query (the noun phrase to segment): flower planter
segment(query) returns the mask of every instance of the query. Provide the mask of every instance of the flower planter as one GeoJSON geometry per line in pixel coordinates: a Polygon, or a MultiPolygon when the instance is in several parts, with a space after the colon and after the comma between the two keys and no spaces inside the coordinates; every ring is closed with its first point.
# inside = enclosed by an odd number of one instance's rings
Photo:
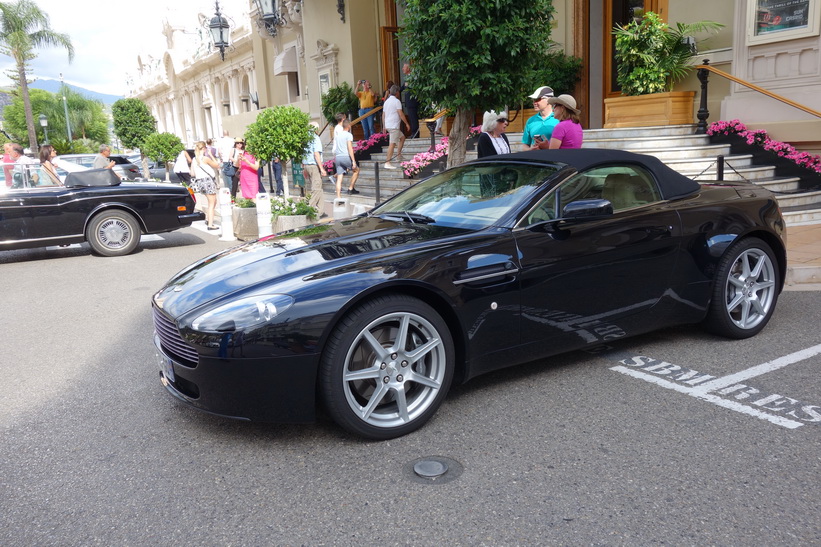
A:
{"type": "Polygon", "coordinates": [[[254,240],[259,238],[259,232],[256,208],[247,208],[233,207],[232,214],[234,234],[237,239],[244,241],[254,240]]]}
{"type": "Polygon", "coordinates": [[[437,159],[421,168],[421,170],[415,174],[406,177],[410,179],[424,179],[444,170],[447,163],[447,155],[437,159]]]}
{"type": "Polygon", "coordinates": [[[310,223],[309,219],[307,215],[282,215],[275,217],[273,221],[274,233],[278,233],[296,229],[309,225],[310,223]]]}
{"type": "Polygon", "coordinates": [[[605,99],[605,119],[604,128],[640,127],[691,124],[694,122],[694,91],[657,93],[645,95],[616,97],[605,99]]]}
{"type": "Polygon", "coordinates": [[[733,155],[749,154],[753,156],[752,161],[753,165],[766,165],[775,167],[775,175],[779,177],[800,177],[799,188],[806,191],[821,188],[821,174],[809,168],[797,164],[793,161],[774,152],[766,149],[760,145],[747,143],[746,137],[736,134],[716,134],[710,136],[710,143],[715,144],[729,144],[733,155]]]}

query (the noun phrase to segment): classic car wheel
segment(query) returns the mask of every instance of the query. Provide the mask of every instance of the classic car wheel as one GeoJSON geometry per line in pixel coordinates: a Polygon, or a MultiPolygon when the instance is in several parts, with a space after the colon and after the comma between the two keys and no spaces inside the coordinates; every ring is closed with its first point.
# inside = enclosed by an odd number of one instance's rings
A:
{"type": "Polygon", "coordinates": [[[393,295],[373,299],[353,310],[341,320],[330,337],[323,355],[320,382],[325,403],[335,422],[353,433],[373,439],[389,439],[406,434],[422,426],[436,411],[446,395],[453,376],[454,349],[450,333],[443,319],[429,306],[420,300],[405,295],[393,295]]]}
{"type": "Polygon", "coordinates": [[[86,237],[93,250],[104,256],[120,256],[130,254],[139,244],[141,232],[138,221],[129,213],[119,210],[108,210],[95,215],[88,225],[86,237]]]}
{"type": "Polygon", "coordinates": [[[710,331],[723,336],[739,339],[751,337],[761,331],[768,322],[775,308],[779,291],[779,275],[772,249],[763,241],[756,238],[748,238],[732,245],[719,262],[712,300],[705,325],[710,331]]]}

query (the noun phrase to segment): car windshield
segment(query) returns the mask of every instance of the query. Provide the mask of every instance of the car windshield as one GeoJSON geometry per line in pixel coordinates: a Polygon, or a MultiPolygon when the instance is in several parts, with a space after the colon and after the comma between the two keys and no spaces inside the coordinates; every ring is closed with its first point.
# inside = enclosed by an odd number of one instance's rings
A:
{"type": "Polygon", "coordinates": [[[526,201],[536,188],[557,171],[559,167],[552,165],[539,166],[510,163],[492,163],[460,166],[436,175],[414,186],[371,211],[370,215],[413,223],[424,223],[471,229],[481,229],[495,224],[526,201]]]}

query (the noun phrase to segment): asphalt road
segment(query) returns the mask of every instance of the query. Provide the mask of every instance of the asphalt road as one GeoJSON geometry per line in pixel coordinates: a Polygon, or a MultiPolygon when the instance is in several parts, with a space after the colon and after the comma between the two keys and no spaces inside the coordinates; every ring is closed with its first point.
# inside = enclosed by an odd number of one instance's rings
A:
{"type": "Polygon", "coordinates": [[[453,390],[436,416],[420,431],[389,442],[365,442],[347,435],[326,418],[313,425],[250,424],[219,419],[181,406],[160,385],[151,338],[150,297],[166,279],[188,264],[229,244],[191,228],[143,243],[141,252],[122,258],[96,258],[86,247],[0,252],[0,323],[4,335],[0,372],[0,545],[651,545],[807,545],[820,543],[821,395],[818,314],[821,292],[784,292],[771,325],[755,339],[740,342],[719,339],[692,328],[675,328],[618,343],[600,352],[580,352],[487,375],[453,390]],[[413,463],[432,456],[451,467],[437,482],[418,478],[412,471],[413,463]],[[722,387],[708,394],[698,388],[711,382],[722,387]]]}

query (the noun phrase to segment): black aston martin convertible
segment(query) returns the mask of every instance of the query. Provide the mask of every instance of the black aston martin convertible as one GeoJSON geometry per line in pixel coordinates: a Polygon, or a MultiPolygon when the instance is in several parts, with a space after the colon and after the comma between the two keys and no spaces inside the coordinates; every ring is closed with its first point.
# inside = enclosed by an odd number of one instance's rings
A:
{"type": "Polygon", "coordinates": [[[361,436],[384,440],[419,429],[436,411],[453,382],[462,383],[482,373],[674,325],[700,323],[716,334],[738,339],[756,335],[770,320],[783,284],[786,265],[785,226],[775,197],[766,189],[742,183],[699,184],[671,170],[653,157],[607,150],[553,150],[490,157],[447,170],[413,186],[364,215],[265,238],[207,257],[176,274],[152,299],[161,380],[169,392],[194,407],[221,415],[252,420],[297,422],[313,420],[320,401],[339,425],[361,436]]]}
{"type": "Polygon", "coordinates": [[[188,188],[178,184],[121,182],[119,177],[110,169],[96,169],[69,173],[64,183],[51,179],[35,165],[7,165],[10,175],[0,188],[0,250],[8,250],[69,244],[87,241],[95,252],[104,256],[121,256],[133,252],[139,244],[142,233],[151,234],[167,232],[188,226],[194,221],[204,219],[204,213],[194,210],[196,200],[188,188]]]}

